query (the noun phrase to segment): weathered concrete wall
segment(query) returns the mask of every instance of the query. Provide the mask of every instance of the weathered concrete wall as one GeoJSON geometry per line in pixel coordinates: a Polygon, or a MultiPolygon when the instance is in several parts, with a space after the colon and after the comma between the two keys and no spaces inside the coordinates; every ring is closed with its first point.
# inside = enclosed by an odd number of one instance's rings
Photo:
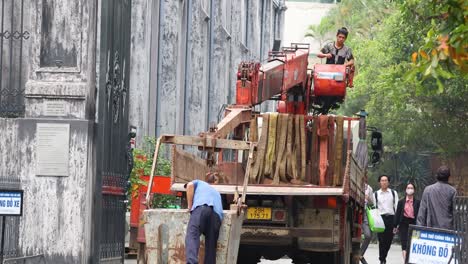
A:
{"type": "MultiPolygon", "coordinates": [[[[0,176],[3,188],[11,181],[24,191],[23,215],[20,219],[18,238],[17,256],[27,256],[42,254],[46,263],[88,263],[91,241],[92,199],[94,176],[87,163],[92,152],[93,122],[89,117],[94,117],[95,67],[95,51],[96,7],[94,1],[74,0],[51,1],[34,0],[36,1],[24,1],[25,14],[24,27],[30,34],[30,39],[23,42],[24,57],[26,61],[23,65],[26,82],[24,91],[25,113],[24,118],[10,119],[0,119],[0,176]],[[36,123],[61,123],[70,124],[68,177],[37,176],[37,142],[36,123]],[[55,113],[46,110],[50,105],[60,106],[55,113]]],[[[38,263],[36,259],[25,263],[38,263]]],[[[16,5],[22,1],[14,1],[16,5]]]]}
{"type": "MultiPolygon", "coordinates": [[[[207,102],[209,61],[208,51],[209,39],[208,33],[209,29],[208,13],[199,0],[199,4],[192,2],[192,17],[190,25],[189,44],[187,75],[187,79],[186,100],[187,104],[185,107],[184,133],[191,134],[195,132],[204,130],[206,122],[207,102]]],[[[163,114],[167,111],[175,111],[168,108],[163,114]]]]}
{"type": "MultiPolygon", "coordinates": [[[[0,119],[0,174],[5,186],[9,180],[25,190],[24,210],[18,231],[19,245],[18,255],[44,254],[46,263],[88,263],[94,246],[92,224],[95,185],[96,181],[93,151],[96,86],[96,48],[100,42],[96,38],[96,15],[101,2],[78,0],[36,0],[27,2],[25,25],[31,36],[25,49],[27,61],[24,65],[25,87],[25,117],[17,119],[0,119]],[[44,177],[36,175],[37,165],[36,123],[70,123],[69,164],[69,175],[65,177],[44,177]],[[61,106],[55,114],[45,111],[51,104],[61,106]]],[[[241,5],[235,0],[174,1],[170,0],[132,0],[132,52],[130,84],[130,124],[139,127],[139,137],[156,133],[176,133],[195,134],[206,129],[211,121],[217,122],[219,109],[222,105],[234,102],[237,65],[243,59],[264,59],[274,40],[282,35],[273,33],[274,23],[281,26],[281,21],[274,21],[274,12],[282,12],[271,0],[253,1],[243,1],[248,5],[241,5]],[[242,36],[248,34],[248,40],[244,42],[242,36]],[[242,19],[249,21],[242,27],[242,19]]]]}
{"type": "Polygon", "coordinates": [[[151,62],[150,55],[151,34],[145,34],[145,32],[150,32],[152,2],[151,0],[140,0],[138,1],[133,1],[132,12],[132,23],[131,30],[133,33],[131,37],[131,49],[130,64],[131,62],[130,73],[131,77],[130,79],[131,95],[129,101],[132,110],[129,114],[129,119],[132,125],[139,128],[137,132],[139,138],[148,133],[149,125],[149,95],[151,62]]]}
{"type": "Polygon", "coordinates": [[[28,256],[43,254],[48,263],[83,263],[86,244],[86,227],[90,206],[87,200],[86,188],[88,179],[87,174],[87,146],[89,127],[88,121],[73,120],[39,119],[0,119],[0,133],[7,136],[6,140],[0,141],[0,175],[19,176],[21,187],[24,191],[24,198],[23,215],[20,222],[19,239],[19,255],[28,256]],[[36,123],[63,123],[70,124],[69,177],[44,177],[36,175],[36,163],[37,159],[36,150],[36,123]]]}
{"type": "Polygon", "coordinates": [[[161,23],[159,29],[159,37],[158,41],[160,44],[158,48],[159,59],[157,77],[158,75],[157,86],[158,92],[157,99],[158,101],[156,115],[156,129],[157,133],[170,133],[176,129],[176,112],[180,111],[179,104],[180,104],[178,94],[180,91],[177,84],[178,56],[182,56],[178,52],[179,40],[181,36],[180,31],[181,23],[180,10],[184,1],[161,0],[160,11],[160,19],[161,23]]]}
{"type": "Polygon", "coordinates": [[[132,57],[132,71],[130,123],[138,127],[139,132],[137,142],[141,140],[142,136],[166,133],[174,133],[195,135],[207,129],[210,123],[217,123],[222,115],[222,106],[235,102],[235,87],[237,68],[241,60],[264,60],[273,46],[273,40],[281,38],[283,21],[284,1],[280,1],[278,6],[271,0],[245,0],[241,1],[233,0],[174,1],[164,0],[152,2],[153,7],[145,0],[134,0],[133,15],[134,20],[132,30],[132,57]],[[156,115],[152,120],[153,110],[156,115]],[[277,33],[272,32],[277,28],[277,33]],[[146,56],[149,49],[150,55],[146,56]],[[148,114],[142,113],[147,110],[148,114]]]}

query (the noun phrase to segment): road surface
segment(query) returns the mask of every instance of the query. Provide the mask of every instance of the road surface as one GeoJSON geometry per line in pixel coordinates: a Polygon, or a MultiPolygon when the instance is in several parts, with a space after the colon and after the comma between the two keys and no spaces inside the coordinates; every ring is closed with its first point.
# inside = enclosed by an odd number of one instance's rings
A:
{"type": "MultiPolygon", "coordinates": [[[[387,264],[399,264],[403,263],[403,261],[401,253],[401,249],[400,245],[393,244],[388,255],[387,260],[387,264]]],[[[370,264],[379,263],[378,256],[378,244],[371,244],[368,249],[365,255],[366,260],[370,264]]],[[[259,263],[264,264],[292,264],[291,259],[286,259],[274,260],[276,261],[263,260],[259,263]]],[[[125,264],[137,264],[137,260],[132,259],[125,260],[125,264]]]]}

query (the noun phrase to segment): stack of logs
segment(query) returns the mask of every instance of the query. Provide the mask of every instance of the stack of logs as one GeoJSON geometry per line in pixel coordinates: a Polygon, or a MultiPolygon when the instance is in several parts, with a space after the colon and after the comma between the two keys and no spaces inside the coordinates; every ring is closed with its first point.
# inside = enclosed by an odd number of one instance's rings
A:
{"type": "Polygon", "coordinates": [[[263,114],[261,134],[258,139],[258,129],[257,118],[253,119],[250,125],[250,141],[258,141],[257,150],[254,154],[254,163],[250,175],[250,183],[267,183],[278,184],[281,182],[286,182],[299,183],[305,181],[306,167],[306,152],[305,121],[303,115],[293,115],[272,113],[272,114],[263,114]]]}
{"type": "Polygon", "coordinates": [[[297,115],[272,113],[262,115],[261,135],[258,135],[258,124],[257,117],[251,120],[249,141],[258,142],[249,177],[249,184],[295,184],[302,185],[306,184],[323,185],[341,185],[343,169],[343,152],[343,128],[343,117],[322,116],[312,119],[307,127],[304,115],[297,115]]]}

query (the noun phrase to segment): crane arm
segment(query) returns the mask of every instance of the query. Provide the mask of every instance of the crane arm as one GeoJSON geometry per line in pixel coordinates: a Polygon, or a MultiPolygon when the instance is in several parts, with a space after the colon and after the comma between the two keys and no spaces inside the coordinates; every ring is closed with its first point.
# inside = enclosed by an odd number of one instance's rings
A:
{"type": "Polygon", "coordinates": [[[298,86],[304,87],[307,82],[307,69],[309,50],[309,45],[292,44],[296,46],[289,48],[284,48],[280,51],[274,52],[270,52],[268,62],[262,65],[257,62],[241,62],[238,71],[236,87],[236,105],[253,106],[272,99],[276,96],[285,94],[291,89],[298,86]]]}

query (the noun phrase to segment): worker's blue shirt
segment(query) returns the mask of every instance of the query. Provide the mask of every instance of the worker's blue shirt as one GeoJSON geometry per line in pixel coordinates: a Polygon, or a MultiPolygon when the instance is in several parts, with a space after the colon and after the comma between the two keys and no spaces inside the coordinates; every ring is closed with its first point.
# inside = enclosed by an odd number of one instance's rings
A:
{"type": "Polygon", "coordinates": [[[193,204],[191,210],[192,211],[199,206],[205,205],[212,206],[214,211],[218,214],[221,220],[223,219],[223,213],[222,202],[220,193],[207,183],[203,181],[199,180],[195,180],[191,182],[193,182],[194,186],[194,193],[193,204]]]}

